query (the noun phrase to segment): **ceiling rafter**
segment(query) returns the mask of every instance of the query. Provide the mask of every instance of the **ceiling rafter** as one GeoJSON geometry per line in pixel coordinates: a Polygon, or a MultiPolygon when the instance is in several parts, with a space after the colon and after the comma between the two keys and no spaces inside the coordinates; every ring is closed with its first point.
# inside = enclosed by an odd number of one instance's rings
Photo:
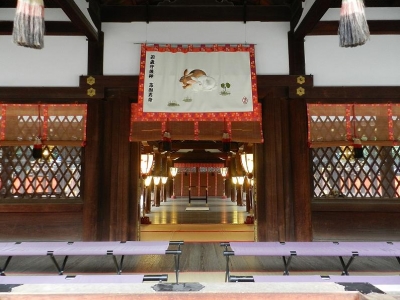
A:
{"type": "Polygon", "coordinates": [[[72,22],[90,41],[98,41],[98,34],[96,29],[92,25],[77,5],[73,0],[55,0],[55,1],[69,18],[72,22]]]}
{"type": "Polygon", "coordinates": [[[294,33],[293,37],[298,40],[304,39],[307,34],[312,31],[330,7],[334,0],[316,0],[313,4],[310,9],[305,16],[301,21],[294,33]]]}
{"type": "MultiPolygon", "coordinates": [[[[183,5],[177,6],[171,5],[167,6],[136,5],[132,6],[110,5],[102,6],[101,15],[102,22],[143,22],[147,21],[154,22],[180,22],[223,21],[227,22],[232,21],[243,21],[243,6],[235,5],[236,6],[214,5],[210,6],[192,5],[183,5]]],[[[285,22],[290,21],[291,17],[290,7],[281,5],[272,6],[256,5],[246,5],[246,21],[285,22]]]]}

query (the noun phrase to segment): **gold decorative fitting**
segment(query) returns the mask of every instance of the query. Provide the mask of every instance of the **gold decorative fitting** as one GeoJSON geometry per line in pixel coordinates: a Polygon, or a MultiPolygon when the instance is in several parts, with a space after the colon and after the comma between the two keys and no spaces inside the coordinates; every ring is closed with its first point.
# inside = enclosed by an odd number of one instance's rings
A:
{"type": "Polygon", "coordinates": [[[304,84],[305,82],[305,77],[303,76],[298,76],[297,79],[297,83],[300,84],[304,84]]]}
{"type": "Polygon", "coordinates": [[[87,79],[87,84],[91,85],[95,84],[95,78],[91,76],[90,75],[87,79]]]}
{"type": "Polygon", "coordinates": [[[305,93],[305,89],[301,87],[297,88],[297,95],[299,96],[303,96],[305,93]]]}
{"type": "Polygon", "coordinates": [[[87,91],[87,95],[91,97],[95,96],[96,94],[96,90],[93,88],[89,88],[87,91]]]}

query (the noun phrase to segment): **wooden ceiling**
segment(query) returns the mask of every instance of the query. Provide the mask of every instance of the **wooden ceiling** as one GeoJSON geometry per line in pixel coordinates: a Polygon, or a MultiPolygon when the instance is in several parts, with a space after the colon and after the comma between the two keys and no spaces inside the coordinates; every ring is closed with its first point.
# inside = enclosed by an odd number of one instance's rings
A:
{"type": "MultiPolygon", "coordinates": [[[[61,8],[69,18],[70,22],[46,21],[46,34],[59,36],[78,35],[86,36],[89,41],[98,41],[98,30],[101,30],[101,24],[105,22],[180,22],[210,22],[237,21],[244,22],[251,21],[274,22],[290,22],[295,38],[301,39],[308,35],[337,35],[338,21],[319,21],[329,8],[340,8],[342,0],[316,0],[306,16],[300,21],[303,10],[303,0],[89,0],[89,13],[96,28],[94,28],[73,0],[44,0],[45,8],[61,8]]],[[[371,34],[400,34],[399,20],[370,20],[369,25],[371,34]]],[[[400,7],[400,0],[365,0],[365,7],[400,7]]],[[[12,21],[6,21],[0,20],[0,35],[9,35],[12,31],[12,21]]],[[[0,8],[15,8],[18,0],[0,0],[0,8]]]]}

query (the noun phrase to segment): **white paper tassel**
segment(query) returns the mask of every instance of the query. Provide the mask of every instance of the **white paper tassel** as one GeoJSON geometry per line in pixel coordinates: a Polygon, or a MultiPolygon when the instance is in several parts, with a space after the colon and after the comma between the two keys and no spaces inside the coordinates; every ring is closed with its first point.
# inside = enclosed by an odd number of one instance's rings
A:
{"type": "Polygon", "coordinates": [[[365,44],[368,39],[369,41],[370,34],[369,29],[366,18],[364,4],[363,0],[342,0],[342,4],[340,16],[340,20],[338,32],[340,40],[340,47],[354,47],[365,44]]]}
{"type": "Polygon", "coordinates": [[[13,42],[21,46],[37,49],[42,49],[44,46],[44,34],[45,30],[44,11],[44,4],[43,0],[18,0],[15,18],[14,17],[13,38],[13,42]]]}

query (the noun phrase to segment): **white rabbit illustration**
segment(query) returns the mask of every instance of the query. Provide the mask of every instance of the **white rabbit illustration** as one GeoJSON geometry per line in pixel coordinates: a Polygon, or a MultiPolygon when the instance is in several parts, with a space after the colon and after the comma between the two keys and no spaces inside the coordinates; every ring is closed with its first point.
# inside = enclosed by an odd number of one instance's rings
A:
{"type": "Polygon", "coordinates": [[[197,78],[195,83],[191,86],[193,86],[193,90],[197,92],[198,91],[211,91],[215,89],[216,87],[216,80],[210,76],[204,75],[197,78]]]}

